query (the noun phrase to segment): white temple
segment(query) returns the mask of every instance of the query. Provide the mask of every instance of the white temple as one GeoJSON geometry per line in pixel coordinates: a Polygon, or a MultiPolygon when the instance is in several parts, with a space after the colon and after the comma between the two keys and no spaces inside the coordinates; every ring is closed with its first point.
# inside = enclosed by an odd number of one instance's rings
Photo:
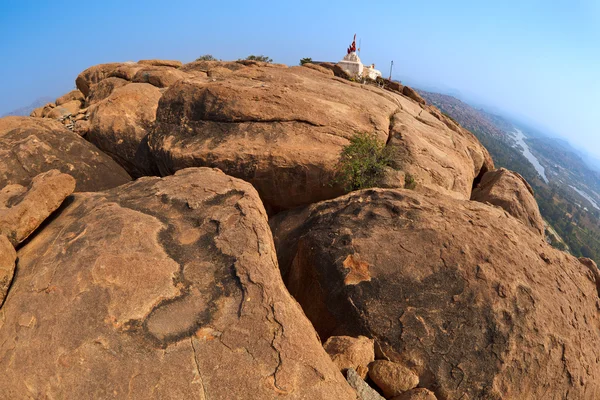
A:
{"type": "Polygon", "coordinates": [[[347,51],[347,55],[341,60],[336,64],[352,76],[355,76],[369,78],[375,80],[382,75],[380,71],[376,69],[374,63],[369,66],[364,66],[361,61],[359,57],[356,53],[356,35],[354,35],[354,39],[351,45],[347,51]]]}

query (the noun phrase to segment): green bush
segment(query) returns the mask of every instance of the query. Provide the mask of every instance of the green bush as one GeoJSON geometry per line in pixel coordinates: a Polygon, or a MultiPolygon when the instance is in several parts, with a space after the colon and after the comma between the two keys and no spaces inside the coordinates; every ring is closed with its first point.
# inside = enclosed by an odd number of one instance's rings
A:
{"type": "Polygon", "coordinates": [[[313,62],[312,58],[308,57],[306,57],[301,59],[300,60],[300,65],[303,65],[307,63],[311,63],[313,62]]]}
{"type": "Polygon", "coordinates": [[[218,61],[217,59],[210,54],[205,54],[196,59],[196,61],[218,61]]]}
{"type": "Polygon", "coordinates": [[[391,155],[389,149],[372,134],[364,133],[358,133],[350,139],[350,143],[344,147],[341,153],[336,170],[336,176],[334,183],[343,185],[347,191],[358,190],[375,186],[384,173],[385,168],[391,164],[391,155]]]}
{"type": "Polygon", "coordinates": [[[270,58],[270,57],[262,55],[257,55],[259,56],[253,55],[249,55],[251,56],[246,57],[246,60],[256,61],[270,63],[274,61],[270,58]]]}

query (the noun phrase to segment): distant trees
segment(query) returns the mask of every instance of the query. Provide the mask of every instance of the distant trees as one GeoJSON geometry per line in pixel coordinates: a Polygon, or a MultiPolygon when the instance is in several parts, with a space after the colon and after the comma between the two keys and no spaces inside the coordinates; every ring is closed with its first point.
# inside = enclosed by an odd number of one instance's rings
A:
{"type": "Polygon", "coordinates": [[[269,57],[264,55],[249,55],[245,60],[257,61],[262,62],[270,63],[274,61],[269,57]]]}
{"type": "Polygon", "coordinates": [[[312,58],[308,57],[306,57],[301,59],[300,60],[300,65],[303,65],[307,63],[311,63],[313,62],[312,58]]]}
{"type": "Polygon", "coordinates": [[[196,59],[196,61],[218,61],[217,59],[210,54],[205,54],[196,59]]]}

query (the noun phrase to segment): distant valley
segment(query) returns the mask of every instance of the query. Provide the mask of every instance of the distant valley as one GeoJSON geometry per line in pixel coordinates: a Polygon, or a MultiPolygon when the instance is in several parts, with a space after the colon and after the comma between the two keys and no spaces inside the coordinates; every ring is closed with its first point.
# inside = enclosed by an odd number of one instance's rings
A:
{"type": "Polygon", "coordinates": [[[471,106],[451,96],[424,91],[418,91],[426,100],[437,107],[444,113],[474,133],[490,152],[497,166],[513,170],[521,174],[532,186],[543,217],[549,225],[547,229],[547,240],[556,247],[568,251],[577,256],[585,256],[600,262],[600,172],[592,167],[593,163],[582,158],[583,154],[572,147],[564,140],[547,136],[535,129],[471,106]],[[558,237],[554,236],[552,231],[557,231],[558,237]]]}

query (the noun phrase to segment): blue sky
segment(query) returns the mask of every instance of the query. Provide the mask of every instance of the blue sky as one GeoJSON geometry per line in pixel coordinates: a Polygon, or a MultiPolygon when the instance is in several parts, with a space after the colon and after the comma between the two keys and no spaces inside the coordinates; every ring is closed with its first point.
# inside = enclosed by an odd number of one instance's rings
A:
{"type": "Polygon", "coordinates": [[[0,50],[3,56],[0,65],[0,114],[25,105],[42,96],[58,96],[72,89],[78,73],[96,63],[154,58],[178,59],[185,62],[207,53],[223,59],[235,59],[252,54],[267,54],[277,62],[296,65],[301,57],[337,61],[344,55],[354,33],[361,39],[363,63],[375,63],[386,75],[392,59],[396,77],[409,84],[459,91],[465,98],[535,123],[600,156],[600,129],[597,122],[600,100],[600,0],[567,0],[411,1],[306,1],[300,2],[272,1],[123,1],[26,1],[0,0],[0,50]]]}

